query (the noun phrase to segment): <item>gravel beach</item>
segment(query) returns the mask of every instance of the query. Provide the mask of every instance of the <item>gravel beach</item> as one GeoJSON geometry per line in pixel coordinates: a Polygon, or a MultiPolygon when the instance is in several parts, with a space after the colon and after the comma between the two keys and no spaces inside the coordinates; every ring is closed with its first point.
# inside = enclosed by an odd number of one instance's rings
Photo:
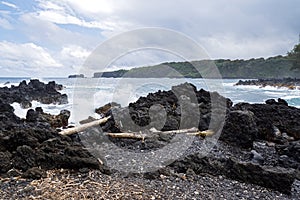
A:
{"type": "Polygon", "coordinates": [[[108,199],[199,199],[289,199],[300,199],[297,194],[286,195],[266,188],[251,184],[242,183],[237,181],[228,179],[223,176],[197,175],[191,176],[187,174],[181,174],[170,176],[160,175],[160,179],[147,179],[141,175],[129,175],[127,176],[116,173],[112,175],[106,175],[97,170],[85,170],[75,171],[62,169],[60,170],[50,170],[46,172],[46,177],[39,180],[24,179],[20,177],[1,179],[0,184],[1,189],[0,193],[1,199],[108,199]]]}

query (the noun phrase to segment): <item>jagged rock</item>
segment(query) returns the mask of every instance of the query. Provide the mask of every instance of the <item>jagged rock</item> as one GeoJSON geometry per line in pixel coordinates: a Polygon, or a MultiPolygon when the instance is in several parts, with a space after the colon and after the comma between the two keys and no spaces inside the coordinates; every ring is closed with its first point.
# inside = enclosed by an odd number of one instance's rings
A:
{"type": "Polygon", "coordinates": [[[47,84],[43,83],[38,80],[30,80],[30,81],[27,85],[26,81],[22,81],[18,86],[11,86],[11,88],[6,87],[2,88],[0,88],[0,99],[6,103],[8,104],[12,104],[14,102],[20,103],[22,108],[30,108],[31,106],[31,101],[35,100],[45,104],[49,104],[53,103],[58,104],[64,104],[68,103],[68,99],[66,94],[61,94],[56,90],[60,90],[64,87],[61,85],[57,84],[53,81],[52,81],[47,84]]]}
{"type": "Polygon", "coordinates": [[[300,79],[294,78],[285,78],[281,79],[266,79],[250,80],[246,80],[244,81],[240,80],[234,85],[253,85],[265,87],[266,86],[281,87],[285,87],[289,89],[296,89],[296,86],[300,85],[300,79]]]}
{"type": "Polygon", "coordinates": [[[298,120],[300,117],[300,110],[294,107],[288,106],[284,103],[274,102],[276,103],[262,104],[256,104],[240,103],[235,105],[231,110],[247,110],[253,112],[255,116],[255,119],[259,133],[259,138],[271,141],[279,142],[281,141],[276,140],[276,136],[274,132],[274,125],[279,129],[281,133],[285,132],[296,140],[300,139],[300,121],[298,120]]]}
{"type": "Polygon", "coordinates": [[[99,166],[97,159],[92,156],[82,145],[79,140],[66,136],[60,136],[55,128],[60,127],[67,126],[70,112],[66,110],[62,110],[58,115],[54,116],[43,112],[42,108],[38,107],[34,110],[29,108],[25,120],[21,119],[14,114],[14,110],[10,103],[15,102],[23,103],[26,107],[30,105],[28,102],[32,100],[37,100],[42,102],[55,103],[62,103],[67,99],[67,95],[62,95],[55,90],[63,87],[51,82],[45,84],[33,79],[28,85],[25,80],[18,85],[10,88],[0,88],[0,174],[6,173],[7,177],[13,175],[12,171],[17,170],[17,174],[27,178],[40,178],[44,169],[49,169],[65,167],[66,168],[77,169],[85,167],[101,169],[104,168],[99,166]]]}
{"type": "Polygon", "coordinates": [[[201,130],[207,130],[211,121],[211,115],[212,109],[215,109],[216,113],[220,110],[220,116],[224,116],[221,111],[225,111],[232,106],[232,100],[223,97],[216,92],[209,92],[202,89],[198,91],[195,86],[189,83],[185,83],[177,86],[173,86],[171,91],[159,91],[154,93],[150,93],[145,97],[140,97],[135,103],[130,103],[128,107],[124,108],[120,108],[117,104],[113,109],[107,110],[113,106],[108,104],[95,110],[97,112],[106,116],[112,115],[110,116],[117,118],[116,120],[110,119],[108,123],[102,126],[107,132],[114,132],[123,127],[123,131],[126,131],[124,127],[132,131],[136,129],[143,129],[149,126],[158,126],[163,123],[163,127],[154,127],[162,131],[175,130],[182,128],[188,128],[197,127],[201,130]],[[151,112],[156,116],[151,121],[151,112]],[[211,103],[212,98],[214,101],[214,108],[212,108],[211,103]],[[155,106],[161,106],[156,108],[155,106]]]}
{"type": "Polygon", "coordinates": [[[288,106],[288,104],[284,99],[278,98],[278,102],[277,103],[275,99],[269,99],[265,101],[266,104],[273,105],[281,105],[288,106]]]}
{"type": "Polygon", "coordinates": [[[68,126],[68,120],[70,116],[70,111],[66,110],[61,110],[59,115],[53,115],[45,113],[44,113],[41,107],[37,107],[35,110],[31,109],[27,111],[26,117],[26,121],[29,122],[46,122],[50,124],[53,128],[65,127],[68,126]]]}
{"type": "Polygon", "coordinates": [[[240,147],[247,148],[251,148],[253,145],[253,141],[257,138],[258,132],[257,126],[255,121],[254,114],[250,111],[246,111],[236,110],[229,113],[226,119],[224,127],[219,139],[226,142],[240,147]]]}

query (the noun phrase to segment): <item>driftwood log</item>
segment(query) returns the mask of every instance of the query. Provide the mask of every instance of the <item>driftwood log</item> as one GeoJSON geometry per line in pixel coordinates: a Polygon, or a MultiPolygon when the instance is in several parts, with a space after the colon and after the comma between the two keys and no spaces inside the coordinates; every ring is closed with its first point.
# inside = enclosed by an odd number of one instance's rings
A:
{"type": "Polygon", "coordinates": [[[200,136],[204,137],[213,135],[215,133],[211,130],[200,131],[195,128],[191,128],[193,129],[184,129],[169,131],[156,131],[152,132],[151,130],[150,134],[138,133],[133,132],[123,133],[106,133],[106,135],[115,138],[126,138],[141,139],[143,140],[147,138],[151,138],[158,134],[184,134],[192,136],[200,136]],[[154,133],[155,135],[152,134],[154,133]]]}
{"type": "MultiPolygon", "coordinates": [[[[168,131],[159,131],[153,128],[149,130],[151,134],[147,134],[140,132],[139,133],[133,132],[112,133],[105,133],[107,136],[115,138],[124,138],[141,139],[144,141],[145,138],[150,138],[155,136],[152,135],[165,134],[185,134],[193,136],[200,136],[204,137],[213,135],[214,133],[212,130],[200,131],[196,128],[184,129],[168,131]]],[[[74,128],[66,129],[60,132],[61,135],[70,135],[81,132],[89,128],[106,123],[110,117],[106,117],[99,120],[95,120],[95,121],[84,124],[74,128]]]]}
{"type": "Polygon", "coordinates": [[[60,132],[59,133],[59,134],[64,135],[70,135],[81,132],[89,128],[103,124],[107,122],[110,117],[111,116],[107,117],[97,120],[81,125],[77,127],[67,129],[63,130],[60,132]]]}

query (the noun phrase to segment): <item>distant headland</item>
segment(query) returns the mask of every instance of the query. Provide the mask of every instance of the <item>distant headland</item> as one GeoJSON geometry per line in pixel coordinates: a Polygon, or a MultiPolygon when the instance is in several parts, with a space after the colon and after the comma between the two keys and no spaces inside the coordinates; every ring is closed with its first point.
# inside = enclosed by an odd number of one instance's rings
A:
{"type": "MultiPolygon", "coordinates": [[[[93,78],[116,78],[120,77],[137,78],[161,78],[165,77],[170,78],[202,78],[202,75],[207,73],[212,64],[215,64],[219,71],[222,78],[235,79],[250,79],[273,78],[279,79],[280,78],[288,78],[286,77],[295,78],[300,77],[300,70],[293,69],[293,63],[288,56],[278,56],[265,59],[263,58],[250,59],[246,60],[241,59],[233,60],[226,59],[208,60],[204,60],[187,62],[167,62],[152,66],[139,67],[128,70],[122,69],[114,71],[100,72],[95,72],[93,78]]],[[[217,78],[213,76],[207,77],[205,78],[217,78]]]]}

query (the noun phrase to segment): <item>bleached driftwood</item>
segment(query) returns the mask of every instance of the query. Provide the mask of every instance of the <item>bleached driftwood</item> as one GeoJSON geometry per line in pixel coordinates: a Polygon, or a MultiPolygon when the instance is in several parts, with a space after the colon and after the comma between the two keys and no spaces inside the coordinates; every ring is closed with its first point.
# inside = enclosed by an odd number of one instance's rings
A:
{"type": "Polygon", "coordinates": [[[147,137],[147,135],[146,134],[136,133],[106,133],[106,135],[114,138],[128,138],[139,139],[143,139],[147,137]]]}
{"type": "Polygon", "coordinates": [[[198,129],[194,128],[191,129],[185,129],[169,131],[151,131],[150,134],[147,134],[130,132],[124,133],[106,133],[106,135],[115,138],[124,138],[141,139],[144,141],[145,137],[146,138],[156,137],[157,135],[158,134],[186,134],[190,136],[200,136],[204,137],[213,135],[215,133],[211,130],[202,131],[198,131],[198,129]],[[151,134],[152,133],[156,134],[156,135],[151,134]]]}
{"type": "Polygon", "coordinates": [[[60,132],[59,133],[59,134],[64,135],[70,135],[81,132],[89,128],[103,124],[107,122],[110,117],[111,116],[107,117],[84,124],[77,127],[67,129],[63,130],[60,132]]]}
{"type": "MultiPolygon", "coordinates": [[[[147,134],[141,132],[137,133],[133,132],[113,133],[105,133],[107,136],[115,138],[124,138],[141,139],[144,141],[145,138],[149,138],[157,136],[159,134],[186,134],[192,136],[200,136],[204,137],[213,135],[214,133],[212,130],[200,131],[196,128],[184,129],[168,131],[159,131],[153,128],[149,130],[150,132],[151,133],[147,134]]],[[[65,135],[70,135],[81,132],[89,128],[103,124],[107,122],[110,117],[106,117],[99,120],[98,120],[81,125],[80,126],[68,129],[63,130],[58,134],[65,135]]]]}
{"type": "Polygon", "coordinates": [[[187,135],[196,136],[203,136],[201,137],[211,136],[215,133],[214,132],[213,130],[206,130],[204,131],[191,132],[187,132],[187,135]]]}

